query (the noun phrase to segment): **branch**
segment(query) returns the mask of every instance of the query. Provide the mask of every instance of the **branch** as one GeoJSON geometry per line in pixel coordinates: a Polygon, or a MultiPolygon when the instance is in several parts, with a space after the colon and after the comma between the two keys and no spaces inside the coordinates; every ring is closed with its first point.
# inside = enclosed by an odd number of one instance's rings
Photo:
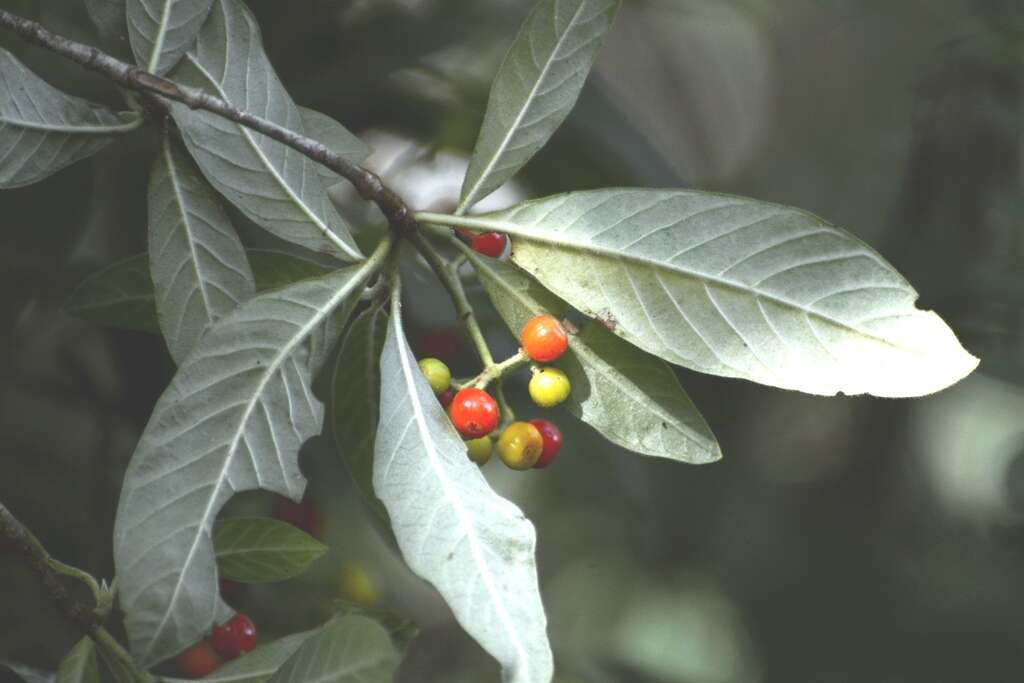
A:
{"type": "Polygon", "coordinates": [[[25,40],[58,54],[92,71],[100,74],[129,90],[156,96],[181,103],[194,110],[199,109],[207,111],[256,131],[292,148],[349,180],[364,199],[374,202],[382,211],[392,227],[407,233],[417,230],[417,223],[405,202],[382,182],[377,175],[348,161],[321,143],[270,121],[242,111],[223,99],[150,73],[139,67],[124,62],[93,47],[51,32],[40,24],[0,9],[0,25],[8,28],[25,40]]]}

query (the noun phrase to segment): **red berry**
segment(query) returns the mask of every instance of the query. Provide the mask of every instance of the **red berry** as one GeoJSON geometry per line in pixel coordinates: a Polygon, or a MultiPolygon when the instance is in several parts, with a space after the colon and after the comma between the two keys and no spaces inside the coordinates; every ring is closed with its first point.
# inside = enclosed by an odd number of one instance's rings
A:
{"type": "Polygon", "coordinates": [[[492,258],[498,258],[504,253],[508,240],[506,235],[499,233],[490,232],[472,236],[471,244],[472,248],[479,253],[492,258]]]}
{"type": "Polygon", "coordinates": [[[209,640],[204,639],[181,654],[177,660],[178,666],[184,676],[194,679],[206,677],[219,668],[223,663],[223,659],[214,649],[209,640]]]}
{"type": "Polygon", "coordinates": [[[324,519],[316,503],[308,497],[297,503],[285,497],[280,497],[275,504],[273,510],[273,516],[282,521],[289,523],[316,538],[322,540],[324,535],[324,519]]]}
{"type": "Polygon", "coordinates": [[[244,653],[252,650],[256,647],[257,637],[256,627],[251,619],[246,614],[238,613],[225,623],[215,628],[210,639],[213,647],[218,654],[229,660],[234,659],[244,653]]]}
{"type": "Polygon", "coordinates": [[[497,426],[499,419],[499,409],[494,399],[485,391],[475,388],[466,388],[459,391],[455,396],[449,410],[450,416],[455,427],[465,438],[474,439],[490,434],[497,426]]]}
{"type": "Polygon", "coordinates": [[[448,389],[442,393],[437,395],[438,399],[443,407],[447,409],[451,404],[453,400],[454,395],[452,390],[448,389]]]}
{"type": "Polygon", "coordinates": [[[561,449],[563,442],[563,437],[559,428],[551,421],[544,419],[534,419],[529,422],[540,432],[543,439],[543,452],[533,468],[541,469],[547,467],[555,458],[561,449]]]}
{"type": "Polygon", "coordinates": [[[420,341],[420,356],[434,357],[450,365],[457,359],[462,351],[463,342],[459,329],[452,327],[446,327],[431,330],[424,334],[420,341]]]}
{"type": "Polygon", "coordinates": [[[536,316],[526,323],[521,334],[521,344],[523,349],[530,358],[538,362],[550,362],[559,358],[566,350],[568,346],[568,337],[565,330],[561,324],[554,316],[545,314],[536,316]]]}

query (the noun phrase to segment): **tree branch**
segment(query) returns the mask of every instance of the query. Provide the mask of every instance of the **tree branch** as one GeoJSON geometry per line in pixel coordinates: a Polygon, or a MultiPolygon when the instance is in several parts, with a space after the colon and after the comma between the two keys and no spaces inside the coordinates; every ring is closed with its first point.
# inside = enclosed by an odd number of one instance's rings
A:
{"type": "Polygon", "coordinates": [[[242,111],[223,99],[150,73],[139,67],[124,62],[93,47],[51,32],[40,24],[0,9],[0,25],[8,28],[25,40],[62,56],[117,83],[126,89],[181,103],[191,108],[207,111],[256,131],[292,148],[350,181],[363,198],[376,204],[394,228],[404,232],[411,232],[417,230],[417,223],[405,202],[373,173],[348,161],[321,143],[270,121],[242,111]]]}

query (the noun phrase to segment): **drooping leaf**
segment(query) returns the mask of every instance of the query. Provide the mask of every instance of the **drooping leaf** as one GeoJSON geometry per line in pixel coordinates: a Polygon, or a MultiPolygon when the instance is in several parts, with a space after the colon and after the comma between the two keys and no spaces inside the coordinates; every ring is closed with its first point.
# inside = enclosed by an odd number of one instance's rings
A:
{"type": "Polygon", "coordinates": [[[114,553],[120,600],[133,654],[147,666],[182,651],[230,613],[219,595],[211,528],[219,510],[235,492],[260,488],[299,500],[306,485],[296,460],[302,443],[320,431],[324,409],[311,393],[313,352],[309,337],[338,307],[351,306],[379,262],[380,258],[312,280],[307,280],[251,298],[212,326],[185,360],[156,406],[127,469],[115,524],[114,553]]]}
{"type": "MultiPolygon", "coordinates": [[[[314,162],[291,148],[244,127],[204,111],[173,104],[172,113],[189,150],[212,185],[256,223],[281,238],[319,252],[329,253],[345,260],[357,260],[362,258],[344,221],[329,200],[314,162]]],[[[302,115],[277,77],[264,52],[257,23],[241,0],[217,0],[194,45],[171,75],[174,80],[219,96],[242,110],[303,134],[302,115]]]]}
{"type": "Polygon", "coordinates": [[[142,122],[141,116],[133,113],[118,113],[57,90],[28,69],[8,51],[0,49],[0,190],[19,187],[37,182],[101,150],[117,136],[138,128],[142,122]]]}
{"type": "MultiPolygon", "coordinates": [[[[153,284],[150,276],[148,254],[142,253],[115,263],[85,278],[74,291],[65,304],[65,312],[75,317],[109,327],[137,330],[156,334],[160,332],[155,305],[153,284]]],[[[248,249],[246,255],[255,277],[257,292],[285,286],[304,279],[319,277],[330,271],[327,267],[302,257],[274,250],[248,249]]]]}
{"type": "Polygon", "coordinates": [[[210,12],[214,0],[127,0],[126,4],[129,39],[138,63],[150,72],[162,75],[175,66],[186,52],[192,47],[199,31],[210,12]]]}
{"type": "Polygon", "coordinates": [[[254,278],[242,244],[216,196],[186,153],[166,135],[151,174],[148,195],[149,227],[148,233],[150,270],[156,293],[155,301],[161,330],[173,359],[180,364],[210,323],[216,320],[253,295],[255,289],[254,278]]]}
{"type": "MultiPolygon", "coordinates": [[[[626,343],[591,320],[578,331],[569,335],[569,349],[556,364],[568,374],[573,388],[566,405],[571,412],[613,442],[633,452],[698,464],[712,462],[721,458],[720,448],[710,428],[680,384],[673,371],[665,362],[626,343]]],[[[485,290],[514,335],[535,315],[547,312],[561,318],[569,310],[566,304],[514,265],[480,257],[470,250],[466,250],[485,290]]]]}
{"type": "Polygon", "coordinates": [[[329,392],[327,400],[328,419],[337,448],[370,507],[383,521],[388,522],[387,511],[374,492],[373,483],[373,469],[375,432],[379,417],[380,391],[380,377],[378,361],[383,348],[387,325],[387,315],[382,307],[374,306],[361,313],[350,326],[331,366],[329,392]]]}
{"type": "MultiPolygon", "coordinates": [[[[332,118],[320,112],[303,107],[298,107],[306,135],[324,144],[332,151],[354,164],[362,164],[371,154],[372,150],[364,141],[346,129],[343,125],[332,118]]],[[[317,169],[323,181],[328,184],[335,184],[343,180],[340,176],[323,165],[318,164],[317,169]]]]}
{"type": "Polygon", "coordinates": [[[106,41],[116,41],[127,34],[126,9],[127,0],[85,0],[86,9],[101,38],[106,41]]]}
{"type": "Polygon", "coordinates": [[[223,577],[245,583],[266,583],[286,580],[302,574],[316,560],[326,552],[327,547],[305,532],[290,524],[269,518],[229,518],[218,521],[214,528],[213,540],[218,568],[223,577]]]}
{"type": "Polygon", "coordinates": [[[377,622],[362,616],[349,615],[334,619],[305,641],[302,645],[269,680],[273,683],[392,683],[399,663],[398,654],[387,631],[377,622]]]}
{"type": "Polygon", "coordinates": [[[666,360],[700,371],[821,395],[866,393],[886,397],[909,397],[933,393],[954,383],[975,369],[978,360],[964,350],[949,327],[934,313],[915,309],[916,291],[879,255],[852,235],[800,210],[738,197],[682,190],[611,189],[563,194],[526,203],[476,219],[452,218],[437,221],[513,234],[512,259],[557,295],[635,345],[666,360]]]}
{"type": "Polygon", "coordinates": [[[610,27],[620,4],[619,0],[542,0],[530,14],[506,56],[494,80],[479,137],[462,187],[460,213],[485,197],[507,181],[543,147],[574,106],[605,35],[610,27]]]}
{"type": "Polygon", "coordinates": [[[420,371],[403,333],[397,292],[393,294],[392,311],[381,361],[381,406],[374,461],[374,489],[388,511],[400,550],[410,569],[436,587],[464,629],[501,663],[506,681],[514,683],[548,683],[552,676],[552,656],[546,633],[546,619],[540,599],[534,554],[536,538],[533,527],[514,504],[496,494],[467,455],[466,448],[420,371]]]}
{"type": "Polygon", "coordinates": [[[59,666],[56,679],[57,683],[99,683],[99,673],[94,642],[88,637],[84,637],[75,645],[59,666]]]}
{"type": "Polygon", "coordinates": [[[42,670],[15,662],[4,660],[0,660],[0,666],[7,669],[19,677],[25,683],[54,683],[56,680],[56,673],[42,670]]]}
{"type": "MultiPolygon", "coordinates": [[[[319,632],[319,628],[309,631],[290,635],[260,646],[254,650],[224,664],[211,674],[203,678],[204,683],[263,683],[269,680],[281,667],[310,637],[319,632]]],[[[176,683],[185,683],[194,679],[165,678],[164,680],[176,683]]]]}

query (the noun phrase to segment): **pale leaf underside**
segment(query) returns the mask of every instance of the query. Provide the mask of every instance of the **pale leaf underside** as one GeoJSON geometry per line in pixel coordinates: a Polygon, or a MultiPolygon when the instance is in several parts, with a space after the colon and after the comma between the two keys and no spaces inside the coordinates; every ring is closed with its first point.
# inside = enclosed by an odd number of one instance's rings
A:
{"type": "MultiPolygon", "coordinates": [[[[268,643],[262,643],[254,650],[224,664],[211,674],[203,678],[204,683],[263,683],[271,678],[281,667],[310,637],[320,631],[316,629],[283,637],[268,643]]],[[[163,680],[175,683],[185,683],[194,679],[167,678],[163,680]]]]}
{"type": "Polygon", "coordinates": [[[126,11],[129,39],[138,63],[151,73],[162,74],[171,69],[192,46],[199,31],[211,9],[214,0],[126,0],[126,11]]]}
{"type": "Polygon", "coordinates": [[[363,616],[349,615],[337,618],[324,626],[304,642],[300,648],[290,657],[270,679],[271,683],[392,683],[399,663],[398,654],[387,631],[377,622],[363,616]]]}

